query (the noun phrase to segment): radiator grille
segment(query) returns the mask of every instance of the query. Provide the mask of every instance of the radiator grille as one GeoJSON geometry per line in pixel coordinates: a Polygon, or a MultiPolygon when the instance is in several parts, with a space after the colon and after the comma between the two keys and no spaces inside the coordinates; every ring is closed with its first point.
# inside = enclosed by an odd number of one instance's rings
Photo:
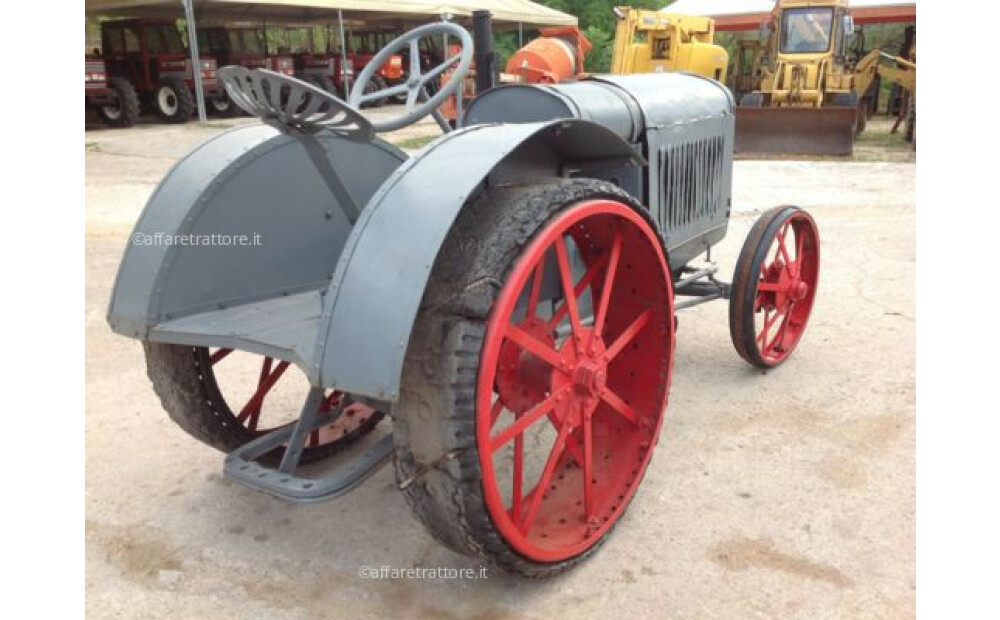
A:
{"type": "Polygon", "coordinates": [[[711,221],[726,199],[723,188],[725,157],[725,144],[723,135],[694,141],[663,146],[659,149],[660,205],[660,225],[667,232],[696,223],[711,221]]]}

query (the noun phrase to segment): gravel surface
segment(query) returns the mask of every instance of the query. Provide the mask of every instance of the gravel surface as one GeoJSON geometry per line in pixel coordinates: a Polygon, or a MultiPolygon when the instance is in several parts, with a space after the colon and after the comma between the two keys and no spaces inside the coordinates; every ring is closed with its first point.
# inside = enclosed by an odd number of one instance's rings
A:
{"type": "MultiPolygon", "coordinates": [[[[152,618],[517,617],[825,618],[907,618],[915,615],[915,164],[879,163],[737,161],[730,233],[714,254],[728,276],[756,212],[781,203],[799,204],[813,212],[821,231],[823,263],[819,292],[810,327],[792,360],[769,374],[752,370],[736,356],[729,341],[726,303],[707,304],[681,313],[675,375],[662,438],[641,490],[611,540],[590,562],[551,582],[529,583],[491,571],[481,580],[370,579],[358,574],[365,567],[468,567],[480,570],[477,561],[455,555],[433,542],[410,515],[387,467],[345,498],[321,505],[295,506],[228,483],[221,478],[222,456],[190,439],[167,419],[146,378],[140,343],[111,334],[104,317],[116,268],[133,222],[159,179],[180,155],[222,127],[143,125],[127,130],[91,130],[86,132],[86,338],[87,342],[86,473],[87,611],[92,618],[152,618]]],[[[412,135],[433,133],[425,124],[412,135]]]]}

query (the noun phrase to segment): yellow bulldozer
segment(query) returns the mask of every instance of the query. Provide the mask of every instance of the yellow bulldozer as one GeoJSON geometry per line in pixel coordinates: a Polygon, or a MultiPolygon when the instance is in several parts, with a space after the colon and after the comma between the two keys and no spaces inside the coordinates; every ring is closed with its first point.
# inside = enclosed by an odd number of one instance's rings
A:
{"type": "Polygon", "coordinates": [[[778,0],[770,22],[765,24],[769,33],[764,65],[758,71],[760,83],[758,88],[742,96],[737,109],[736,150],[742,152],[845,155],[852,153],[855,133],[863,129],[866,113],[862,100],[876,76],[898,83],[915,97],[916,67],[914,62],[874,50],[858,60],[852,60],[847,40],[855,31],[848,0],[778,0]]]}
{"type": "Polygon", "coordinates": [[[725,82],[729,58],[726,49],[714,43],[714,21],[707,17],[669,14],[623,6],[613,8],[617,21],[613,50],[611,74],[624,74],[687,71],[725,82]]]}

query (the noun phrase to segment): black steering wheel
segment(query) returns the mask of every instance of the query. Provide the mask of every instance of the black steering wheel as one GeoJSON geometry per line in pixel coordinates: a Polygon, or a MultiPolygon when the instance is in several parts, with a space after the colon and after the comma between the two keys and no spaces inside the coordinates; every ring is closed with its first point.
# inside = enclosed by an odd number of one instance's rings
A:
{"type": "Polygon", "coordinates": [[[392,131],[415,123],[438,108],[451,94],[459,92],[470,69],[473,56],[473,41],[468,32],[459,25],[448,23],[436,23],[419,27],[400,36],[377,53],[358,76],[349,97],[351,107],[359,108],[363,102],[406,94],[405,112],[386,120],[371,123],[375,131],[392,131]],[[395,54],[409,46],[409,72],[405,82],[376,91],[365,93],[365,89],[373,79],[376,72],[395,54]],[[447,42],[445,38],[444,61],[425,73],[421,73],[419,40],[435,36],[456,36],[462,45],[460,54],[448,58],[447,42]],[[454,72],[443,86],[431,96],[426,87],[457,64],[454,72]],[[418,100],[421,96],[425,99],[418,104],[418,100]]]}

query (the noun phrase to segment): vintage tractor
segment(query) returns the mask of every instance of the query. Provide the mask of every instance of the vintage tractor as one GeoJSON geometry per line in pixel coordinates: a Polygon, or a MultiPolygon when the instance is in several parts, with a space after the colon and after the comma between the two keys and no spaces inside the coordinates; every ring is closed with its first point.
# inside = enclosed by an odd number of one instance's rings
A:
{"type": "Polygon", "coordinates": [[[678,73],[596,77],[565,85],[513,85],[489,89],[470,105],[465,124],[410,157],[375,135],[411,124],[433,111],[462,84],[472,60],[473,40],[459,25],[440,23],[419,27],[392,42],[367,65],[346,102],[299,80],[264,70],[225,66],[219,73],[233,101],[263,122],[222,133],[186,156],[164,178],[136,225],[115,281],[108,319],[113,331],[142,341],[153,386],[171,417],[195,438],[226,453],[223,469],[229,479],[294,502],[317,502],[344,494],[393,458],[398,487],[432,536],[458,552],[480,556],[504,569],[536,578],[556,574],[594,553],[631,503],[657,445],[672,376],[678,309],[729,297],[731,336],[739,354],[757,368],[772,369],[787,360],[804,333],[816,295],[821,247],[816,225],[806,212],[787,205],[769,211],[754,225],[736,265],[734,283],[721,283],[707,253],[726,233],[731,206],[734,105],[728,89],[711,79],[678,73]],[[385,59],[407,48],[414,59],[421,39],[445,34],[461,40],[461,52],[427,71],[412,68],[407,83],[365,95],[366,88],[385,59]],[[357,111],[365,99],[405,94],[408,103],[401,115],[372,123],[357,111]],[[295,384],[306,392],[292,421],[271,417],[274,391],[295,384]],[[299,465],[329,457],[324,474],[306,477],[299,465]],[[425,86],[451,69],[455,76],[429,97],[425,86]],[[242,383],[225,380],[228,371],[249,359],[257,363],[241,370],[242,383]],[[392,432],[364,438],[388,415],[392,432]],[[361,444],[332,457],[358,438],[361,444]]]}
{"type": "MultiPolygon", "coordinates": [[[[158,116],[166,122],[179,123],[188,121],[195,108],[194,83],[191,62],[187,49],[174,22],[167,20],[141,19],[123,19],[101,22],[101,29],[103,58],[112,77],[125,79],[133,86],[145,103],[150,104],[158,116]]],[[[201,55],[199,68],[206,100],[211,106],[213,101],[224,96],[216,76],[217,64],[214,58],[201,55]]]]}
{"type": "Polygon", "coordinates": [[[121,77],[108,78],[104,60],[98,57],[87,56],[85,60],[85,102],[87,107],[94,109],[101,120],[113,127],[131,127],[137,121],[140,111],[140,106],[137,94],[128,81],[121,77]]]}
{"type": "MultiPolygon", "coordinates": [[[[286,75],[294,75],[294,63],[291,55],[270,53],[267,48],[263,30],[245,26],[210,26],[198,29],[198,47],[200,53],[215,58],[221,65],[237,65],[252,69],[265,68],[274,72],[286,75]]],[[[210,100],[210,108],[219,116],[226,117],[238,115],[241,109],[233,103],[223,89],[219,96],[210,100]]]]}

